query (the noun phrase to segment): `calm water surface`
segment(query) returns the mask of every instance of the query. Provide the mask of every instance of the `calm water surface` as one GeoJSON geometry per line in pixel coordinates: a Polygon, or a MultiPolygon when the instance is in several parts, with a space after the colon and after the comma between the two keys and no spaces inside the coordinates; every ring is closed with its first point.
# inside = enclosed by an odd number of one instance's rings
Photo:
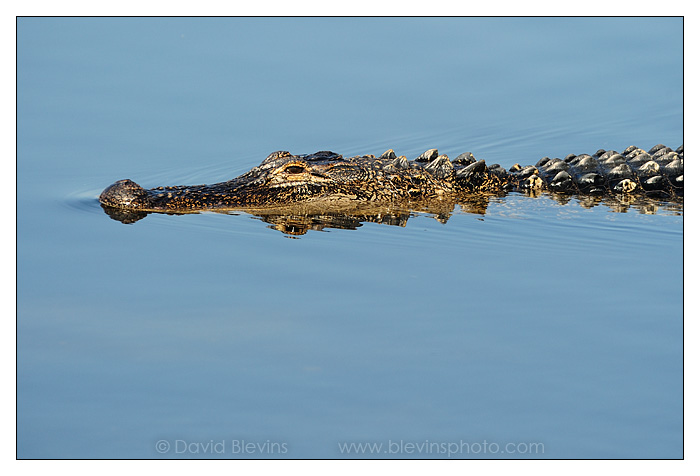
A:
{"type": "Polygon", "coordinates": [[[682,19],[19,19],[18,23],[18,457],[23,458],[484,458],[682,458],[682,271],[683,207],[660,208],[655,215],[595,206],[515,195],[491,199],[482,214],[456,208],[445,222],[417,212],[402,226],[366,223],[356,229],[327,229],[292,237],[247,214],[151,215],[129,226],[110,219],[95,200],[102,189],[117,179],[130,178],[145,186],[219,182],[245,172],[277,149],[303,154],[325,149],[352,155],[394,150],[411,158],[434,146],[451,157],[467,150],[493,164],[535,163],[539,158],[663,143],[674,148],[682,143],[682,19]]]}

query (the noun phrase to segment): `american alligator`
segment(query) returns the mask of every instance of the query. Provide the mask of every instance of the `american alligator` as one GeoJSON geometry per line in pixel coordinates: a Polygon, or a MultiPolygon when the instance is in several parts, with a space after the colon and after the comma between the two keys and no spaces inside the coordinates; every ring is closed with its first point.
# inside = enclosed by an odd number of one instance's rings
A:
{"type": "Polygon", "coordinates": [[[498,164],[487,166],[484,160],[478,160],[469,152],[460,155],[451,161],[435,149],[430,149],[412,161],[389,150],[378,157],[371,155],[346,158],[333,152],[323,151],[307,155],[293,155],[285,151],[273,152],[258,166],[246,173],[229,181],[208,185],[144,188],[129,179],[118,181],[105,189],[98,199],[113,218],[126,222],[136,221],[150,212],[185,213],[206,210],[269,210],[297,207],[300,215],[323,214],[324,210],[353,209],[366,204],[405,204],[407,209],[415,209],[415,204],[423,203],[426,208],[434,207],[436,203],[459,203],[467,196],[496,194],[501,195],[511,190],[533,193],[544,191],[559,197],[642,197],[664,201],[683,201],[683,145],[674,150],[659,144],[646,151],[631,145],[622,152],[599,150],[593,154],[569,155],[562,159],[544,157],[533,166],[522,167],[516,164],[507,171],[498,164]]]}

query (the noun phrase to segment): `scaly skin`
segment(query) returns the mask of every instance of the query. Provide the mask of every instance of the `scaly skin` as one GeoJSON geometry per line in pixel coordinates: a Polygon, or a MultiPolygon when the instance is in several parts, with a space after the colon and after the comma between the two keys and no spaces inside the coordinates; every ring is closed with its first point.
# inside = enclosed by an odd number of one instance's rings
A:
{"type": "Polygon", "coordinates": [[[128,179],[116,182],[103,191],[99,199],[104,206],[123,210],[149,212],[189,212],[203,210],[264,209],[313,203],[316,209],[350,203],[395,203],[441,200],[479,193],[501,194],[509,190],[544,190],[561,194],[600,195],[632,195],[639,194],[672,200],[683,195],[683,146],[673,151],[659,144],[647,152],[632,146],[622,153],[599,151],[592,155],[567,156],[564,160],[543,158],[535,166],[521,167],[517,164],[508,171],[497,165],[487,166],[483,160],[477,161],[471,153],[462,154],[452,161],[432,148],[411,162],[389,150],[377,158],[371,155],[346,158],[329,151],[297,156],[284,152],[275,152],[250,171],[230,181],[208,185],[161,187],[145,189],[128,179]]]}

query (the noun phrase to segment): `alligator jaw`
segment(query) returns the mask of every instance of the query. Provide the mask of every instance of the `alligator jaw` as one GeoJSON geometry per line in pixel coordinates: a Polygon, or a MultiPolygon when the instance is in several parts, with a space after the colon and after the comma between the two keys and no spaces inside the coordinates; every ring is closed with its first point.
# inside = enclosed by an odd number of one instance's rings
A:
{"type": "MultiPolygon", "coordinates": [[[[270,204],[264,200],[271,197],[265,191],[284,190],[285,187],[278,187],[266,185],[261,191],[257,188],[266,181],[251,178],[248,173],[229,181],[210,185],[175,186],[146,189],[129,179],[120,180],[106,188],[99,197],[99,202],[105,207],[129,211],[186,213],[212,209],[223,210],[228,209],[247,208],[253,206],[262,207],[270,204]]],[[[291,183],[289,188],[294,189],[291,183]]]]}

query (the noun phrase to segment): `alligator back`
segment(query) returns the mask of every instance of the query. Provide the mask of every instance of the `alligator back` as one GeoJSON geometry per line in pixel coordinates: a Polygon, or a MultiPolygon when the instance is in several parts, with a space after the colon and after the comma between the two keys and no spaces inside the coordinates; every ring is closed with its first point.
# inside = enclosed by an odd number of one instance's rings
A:
{"type": "Polygon", "coordinates": [[[509,170],[509,180],[516,188],[527,189],[545,189],[553,192],[575,194],[645,194],[652,197],[671,198],[683,196],[684,170],[682,145],[674,151],[660,144],[646,151],[631,145],[621,153],[612,150],[606,151],[601,149],[592,155],[585,154],[577,155],[571,154],[562,159],[544,157],[534,166],[522,167],[517,164],[509,170]]]}
{"type": "Polygon", "coordinates": [[[313,202],[317,208],[335,208],[341,202],[364,203],[391,203],[454,199],[466,193],[504,193],[513,189],[531,192],[543,190],[562,195],[640,195],[671,200],[683,197],[683,145],[674,151],[662,145],[658,145],[647,151],[631,146],[621,152],[600,150],[593,154],[570,155],[562,159],[545,157],[532,166],[521,167],[517,164],[507,171],[497,163],[487,166],[485,160],[478,160],[470,153],[461,154],[451,161],[446,155],[439,155],[437,149],[431,149],[411,161],[389,149],[379,157],[369,155],[346,158],[333,152],[323,151],[307,155],[293,155],[283,150],[271,154],[258,166],[230,181],[207,185],[161,187],[146,189],[128,179],[115,182],[100,195],[100,201],[104,206],[127,210],[183,212],[205,210],[248,209],[291,206],[313,202]]]}

